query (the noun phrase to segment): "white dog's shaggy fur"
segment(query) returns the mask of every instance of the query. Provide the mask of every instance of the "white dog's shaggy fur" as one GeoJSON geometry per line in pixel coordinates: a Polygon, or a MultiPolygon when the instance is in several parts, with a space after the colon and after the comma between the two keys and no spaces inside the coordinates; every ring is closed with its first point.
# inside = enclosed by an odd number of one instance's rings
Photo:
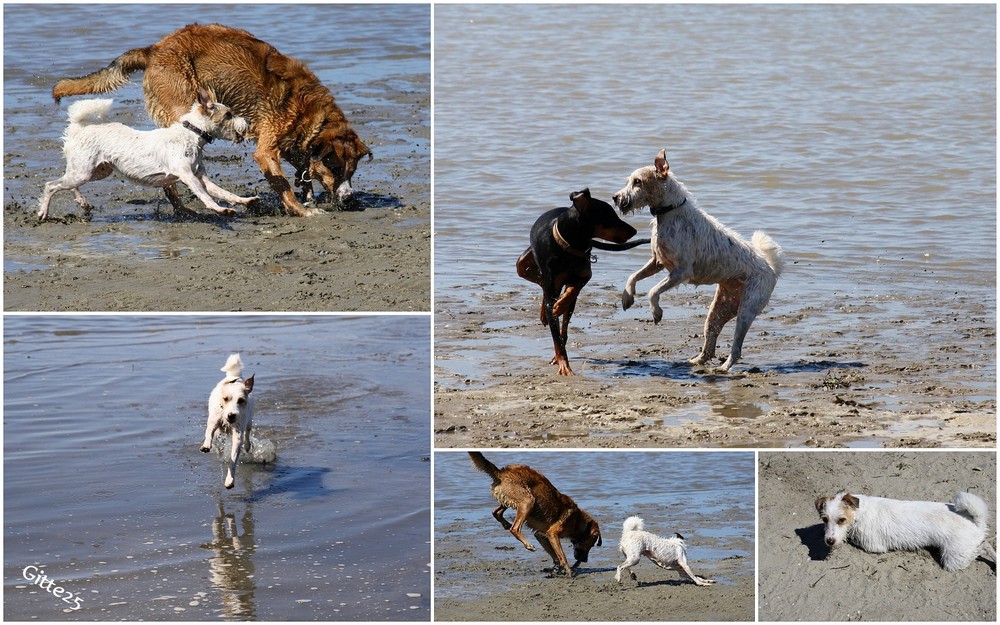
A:
{"type": "Polygon", "coordinates": [[[244,118],[233,116],[228,107],[211,100],[207,93],[202,92],[190,111],[169,127],[147,131],[139,131],[119,123],[106,122],[112,105],[111,99],[83,100],[75,103],[68,108],[69,124],[64,135],[64,153],[67,164],[65,173],[60,179],[46,183],[37,215],[40,221],[46,219],[51,198],[57,191],[73,189],[76,201],[85,211],[92,208],[78,189],[85,183],[105,178],[114,171],[139,184],[163,188],[175,210],[182,213],[192,212],[184,206],[176,190],[175,183],[181,181],[210,209],[227,216],[235,215],[235,210],[218,205],[213,197],[234,204],[245,205],[258,198],[237,196],[217,186],[207,178],[203,160],[203,147],[215,137],[238,142],[243,140],[249,124],[244,118]]]}
{"type": "Polygon", "coordinates": [[[996,560],[995,552],[985,538],[987,525],[988,509],[984,501],[976,496],[966,492],[957,492],[951,504],[921,501],[905,501],[841,492],[831,497],[821,497],[816,500],[815,506],[824,525],[825,542],[831,549],[840,546],[845,540],[867,552],[880,553],[896,550],[914,550],[931,547],[939,549],[941,566],[947,571],[958,571],[968,566],[982,553],[996,560]]]}
{"type": "Polygon", "coordinates": [[[695,198],[674,175],[666,161],[665,150],[660,150],[652,166],[641,168],[631,174],[625,187],[612,197],[623,215],[647,205],[653,215],[652,258],[639,270],[629,277],[622,295],[623,310],[633,305],[637,282],[666,268],[670,274],[648,292],[654,320],[657,324],[663,318],[659,300],[661,293],[682,284],[719,284],[704,327],[704,343],[700,354],[690,360],[691,364],[703,365],[714,358],[719,334],[726,323],[736,317],[736,329],[729,357],[719,369],[727,372],[741,357],[742,345],[751,324],[768,302],[784,264],[781,248],[763,232],[755,232],[749,243],[697,207],[695,198]]]}
{"type": "Polygon", "coordinates": [[[632,579],[636,579],[636,574],[630,569],[644,556],[661,568],[676,570],[684,575],[697,585],[702,586],[713,584],[714,580],[702,578],[694,574],[688,566],[686,558],[686,545],[683,538],[679,534],[671,538],[662,538],[644,530],[644,522],[639,516],[632,516],[625,520],[619,550],[627,558],[617,569],[615,580],[621,582],[621,573],[627,569],[632,579]]]}
{"type": "Polygon", "coordinates": [[[200,449],[203,452],[209,452],[216,432],[231,433],[231,451],[224,486],[228,489],[234,486],[234,475],[241,449],[251,451],[251,434],[254,409],[254,401],[250,394],[253,388],[254,380],[253,374],[245,380],[241,378],[243,366],[239,354],[231,354],[227,360],[225,366],[220,370],[227,374],[215,387],[210,395],[208,406],[208,419],[204,441],[200,449]]]}

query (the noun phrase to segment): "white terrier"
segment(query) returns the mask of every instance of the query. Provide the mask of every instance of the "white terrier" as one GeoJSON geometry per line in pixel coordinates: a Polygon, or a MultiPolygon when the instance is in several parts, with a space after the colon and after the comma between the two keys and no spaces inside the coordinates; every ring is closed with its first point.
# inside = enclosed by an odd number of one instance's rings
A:
{"type": "Polygon", "coordinates": [[[617,569],[615,580],[620,582],[622,572],[627,569],[632,579],[636,579],[636,574],[630,569],[644,556],[661,568],[675,570],[686,576],[698,586],[705,586],[715,583],[714,580],[702,578],[694,574],[687,564],[686,555],[686,544],[680,533],[671,538],[662,538],[644,530],[644,522],[639,516],[632,516],[625,520],[619,550],[627,558],[617,569]]]}
{"type": "Polygon", "coordinates": [[[235,210],[218,205],[213,197],[234,204],[246,205],[258,197],[240,197],[217,186],[207,178],[203,160],[203,147],[215,138],[222,138],[237,142],[243,141],[249,123],[243,118],[233,116],[228,107],[214,101],[202,90],[190,111],[169,127],[147,131],[139,131],[119,123],[106,122],[113,100],[81,100],[68,108],[69,124],[64,135],[64,153],[67,163],[66,171],[60,179],[46,183],[37,215],[40,221],[46,219],[51,198],[58,191],[72,189],[78,204],[85,210],[92,208],[78,189],[88,181],[104,179],[114,171],[139,184],[162,188],[177,213],[194,213],[183,205],[175,186],[177,181],[183,182],[208,208],[227,216],[235,215],[235,210]]]}
{"type": "Polygon", "coordinates": [[[654,165],[638,169],[630,175],[625,187],[612,197],[623,215],[647,205],[654,216],[652,250],[654,255],[642,268],[629,277],[622,295],[622,307],[626,310],[633,304],[637,282],[664,269],[670,274],[648,292],[654,320],[657,324],[663,318],[659,300],[661,293],[682,284],[719,284],[704,327],[704,343],[700,354],[689,360],[691,364],[702,365],[714,358],[719,335],[725,324],[736,317],[736,328],[729,357],[719,369],[726,372],[740,359],[744,340],[753,321],[765,307],[783,269],[783,255],[780,247],[763,232],[755,232],[749,243],[696,206],[694,197],[669,169],[663,149],[654,160],[654,165]]]}
{"type": "Polygon", "coordinates": [[[846,541],[870,553],[882,553],[895,550],[915,550],[927,547],[937,548],[940,552],[940,563],[945,570],[954,571],[966,568],[982,553],[996,560],[995,551],[985,539],[988,509],[983,499],[966,492],[957,492],[951,504],[920,501],[905,501],[840,492],[832,497],[821,497],[816,500],[815,506],[824,525],[825,543],[831,548],[836,548],[846,541]]]}
{"type": "Polygon", "coordinates": [[[241,449],[251,451],[251,436],[254,401],[250,395],[255,381],[253,375],[244,380],[241,376],[243,367],[239,354],[231,354],[227,360],[225,366],[220,370],[227,374],[215,387],[210,395],[208,407],[208,419],[204,441],[200,449],[203,452],[209,452],[216,432],[231,433],[231,451],[224,486],[228,489],[234,487],[234,475],[241,449]]]}

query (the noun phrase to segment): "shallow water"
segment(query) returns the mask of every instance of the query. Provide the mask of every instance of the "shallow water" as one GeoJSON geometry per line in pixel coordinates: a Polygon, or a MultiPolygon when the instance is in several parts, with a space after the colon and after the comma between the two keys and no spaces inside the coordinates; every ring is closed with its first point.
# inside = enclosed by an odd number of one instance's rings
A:
{"type": "MultiPolygon", "coordinates": [[[[429,136],[430,114],[425,110],[413,115],[398,102],[400,96],[430,93],[430,5],[306,5],[284,4],[244,5],[228,4],[186,5],[127,4],[111,13],[101,4],[66,5],[4,5],[4,106],[5,198],[32,205],[39,192],[37,181],[20,175],[62,166],[60,138],[66,122],[65,107],[76,98],[53,104],[50,89],[61,78],[88,74],[101,68],[128,49],[149,46],[185,24],[217,22],[245,30],[275,46],[281,53],[301,59],[330,90],[351,124],[373,151],[377,160],[361,164],[353,182],[362,206],[376,208],[400,204],[397,198],[365,192],[400,180],[400,176],[421,175],[401,168],[400,161],[417,158],[424,164],[417,171],[429,169],[430,143],[412,129],[425,127],[429,136]]],[[[205,150],[214,175],[242,172],[246,184],[263,185],[263,179],[251,156],[252,146],[215,142],[205,150]]],[[[141,87],[142,73],[137,71],[129,84],[105,96],[115,99],[113,114],[117,120],[144,129],[154,127],[145,112],[141,87]]],[[[90,193],[105,198],[114,187],[129,184],[116,179],[94,183],[90,193]]],[[[120,210],[95,213],[95,219],[121,219],[120,210]]],[[[59,203],[72,201],[69,194],[56,196],[59,203]]],[[[149,197],[158,198],[163,194],[149,189],[149,197]]]]}
{"type": "MultiPolygon", "coordinates": [[[[711,570],[711,561],[735,558],[745,559],[746,572],[753,570],[754,510],[754,454],[742,452],[484,452],[485,457],[499,467],[509,464],[526,464],[543,472],[562,493],[569,495],[600,523],[603,545],[594,549],[584,569],[612,570],[620,563],[617,548],[623,520],[634,514],[644,518],[647,530],[667,537],[677,531],[686,537],[689,557],[711,570]]],[[[475,470],[465,452],[435,452],[434,479],[436,598],[469,599],[506,590],[511,580],[494,583],[484,570],[496,566],[537,565],[538,571],[552,563],[542,550],[528,552],[491,517],[497,502],[490,495],[490,477],[475,470]]],[[[506,515],[511,522],[515,513],[509,510],[506,515]]],[[[731,583],[722,577],[718,583],[731,583]]]]}
{"type": "Polygon", "coordinates": [[[428,620],[430,612],[429,320],[425,317],[109,316],[7,317],[4,330],[4,618],[16,620],[213,620],[219,618],[273,620],[428,620]],[[272,465],[240,464],[232,491],[223,489],[224,465],[216,455],[198,453],[206,420],[205,402],[231,351],[241,351],[246,374],[255,373],[255,435],[275,442],[278,458],[272,465]],[[25,579],[22,571],[36,565],[61,587],[83,599],[78,611],[25,579]]]}
{"type": "MultiPolygon", "coordinates": [[[[517,278],[513,263],[528,243],[529,225],[546,209],[567,205],[569,193],[588,186],[596,197],[609,200],[632,170],[650,164],[659,149],[666,146],[672,169],[698,198],[700,207],[744,235],[763,229],[785,248],[787,267],[765,312],[752,328],[743,355],[767,372],[811,365],[838,345],[869,345],[874,361],[887,348],[920,362],[923,354],[945,349],[962,353],[961,362],[982,364],[980,381],[962,381],[973,401],[996,396],[995,332],[969,337],[969,324],[996,328],[996,11],[994,6],[781,5],[439,6],[435,8],[435,248],[438,382],[453,386],[483,385],[507,375],[511,361],[542,368],[552,347],[536,319],[540,288],[517,278]],[[791,340],[777,353],[754,352],[755,337],[764,332],[776,338],[823,335],[830,341],[791,340]],[[482,314],[486,323],[469,332],[463,325],[471,314],[482,314]]],[[[588,358],[585,346],[648,324],[649,306],[644,296],[655,280],[640,282],[636,307],[622,312],[618,296],[627,276],[643,264],[649,251],[601,252],[571,326],[577,359],[588,358]]],[[[655,355],[656,345],[621,344],[620,359],[587,359],[588,377],[687,375],[674,366],[695,353],[655,355]]],[[[664,296],[663,336],[700,334],[712,288],[685,286],[664,296]]],[[[644,214],[626,218],[645,235],[649,218],[644,214]]],[[[969,372],[950,366],[940,383],[969,372]]],[[[875,398],[891,407],[892,388],[875,398]]],[[[719,347],[727,350],[732,328],[728,328],[719,347]]]]}

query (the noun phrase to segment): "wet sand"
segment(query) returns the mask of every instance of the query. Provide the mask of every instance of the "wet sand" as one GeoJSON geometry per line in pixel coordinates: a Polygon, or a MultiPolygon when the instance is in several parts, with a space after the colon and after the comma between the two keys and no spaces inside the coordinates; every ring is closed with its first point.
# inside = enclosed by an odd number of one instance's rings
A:
{"type": "MultiPolygon", "coordinates": [[[[39,159],[20,140],[5,145],[4,257],[4,309],[8,311],[427,311],[430,307],[430,173],[427,153],[399,154],[400,146],[380,144],[377,128],[392,119],[393,130],[429,146],[429,91],[409,92],[370,83],[384,95],[388,104],[351,111],[351,123],[368,134],[376,159],[362,162],[353,182],[359,202],[349,210],[321,203],[326,213],[308,218],[286,217],[249,155],[253,148],[209,146],[207,170],[215,183],[240,195],[261,195],[261,207],[225,220],[212,215],[181,185],[187,205],[207,215],[197,221],[177,220],[161,191],[112,178],[85,186],[82,192],[98,207],[88,219],[65,192],[55,197],[47,223],[37,224],[34,215],[42,185],[63,173],[58,141],[46,138],[31,144],[51,155],[40,168],[34,165],[39,159]]],[[[6,136],[45,135],[39,129],[7,127],[6,136]]],[[[5,115],[21,119],[37,119],[26,111],[7,111],[5,115]]],[[[147,128],[150,122],[137,116],[119,120],[147,128]]],[[[125,116],[125,105],[117,105],[116,115],[125,116]]]]}
{"type": "MultiPolygon", "coordinates": [[[[610,621],[753,621],[754,577],[743,560],[735,559],[715,563],[711,575],[732,577],[732,583],[700,587],[680,578],[675,572],[658,569],[646,561],[634,567],[639,581],[625,580],[622,584],[614,581],[615,567],[582,568],[573,579],[548,577],[541,570],[545,556],[513,565],[476,567],[475,575],[487,574],[490,579],[508,585],[509,591],[467,601],[435,598],[435,621],[531,621],[539,622],[610,621]]],[[[689,559],[689,564],[696,573],[703,574],[704,564],[689,559]]],[[[441,558],[442,540],[435,546],[441,558]]],[[[442,583],[439,575],[436,584],[442,583]]]]}
{"type": "MultiPolygon", "coordinates": [[[[685,360],[699,351],[701,322],[712,293],[686,291],[670,300],[668,314],[678,316],[659,325],[640,319],[621,323],[613,319],[616,294],[611,286],[583,294],[570,330],[569,356],[576,376],[562,377],[548,363],[552,348],[545,328],[538,324],[534,289],[497,296],[480,308],[440,304],[435,333],[436,358],[435,439],[439,447],[922,447],[996,447],[995,369],[984,358],[996,348],[992,314],[985,305],[968,302],[940,313],[940,318],[909,319],[865,302],[823,313],[858,319],[849,339],[838,323],[825,330],[816,328],[807,308],[793,314],[763,315],[744,344],[744,358],[727,376],[687,366],[685,360]],[[465,376],[455,372],[470,348],[494,357],[487,367],[465,376]],[[512,346],[521,342],[534,354],[522,358],[512,346]]],[[[730,337],[724,333],[718,352],[725,355],[730,337]]]]}
{"type": "Polygon", "coordinates": [[[996,567],[980,559],[958,573],[944,571],[928,550],[869,554],[848,544],[829,554],[822,542],[822,528],[812,503],[817,497],[845,490],[899,499],[949,501],[955,492],[966,489],[983,498],[991,510],[988,540],[995,545],[996,461],[994,453],[899,452],[895,453],[761,453],[759,477],[760,593],[760,617],[762,621],[996,621],[996,567]]]}

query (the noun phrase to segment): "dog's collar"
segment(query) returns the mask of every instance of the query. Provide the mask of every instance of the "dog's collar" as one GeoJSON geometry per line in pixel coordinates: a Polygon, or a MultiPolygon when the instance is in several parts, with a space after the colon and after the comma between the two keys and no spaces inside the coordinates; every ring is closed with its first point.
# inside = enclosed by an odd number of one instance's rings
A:
{"type": "Polygon", "coordinates": [[[651,208],[650,212],[654,216],[659,216],[665,214],[682,206],[688,201],[686,197],[681,203],[664,207],[651,208]]]}
{"type": "Polygon", "coordinates": [[[206,131],[195,126],[186,120],[182,122],[183,127],[184,127],[198,135],[207,143],[213,143],[214,137],[206,131]]]}
{"type": "Polygon", "coordinates": [[[588,247],[587,249],[582,251],[575,248],[562,236],[558,229],[558,222],[553,222],[552,233],[556,242],[562,249],[571,254],[580,257],[585,258],[589,257],[592,248],[588,247]]]}

